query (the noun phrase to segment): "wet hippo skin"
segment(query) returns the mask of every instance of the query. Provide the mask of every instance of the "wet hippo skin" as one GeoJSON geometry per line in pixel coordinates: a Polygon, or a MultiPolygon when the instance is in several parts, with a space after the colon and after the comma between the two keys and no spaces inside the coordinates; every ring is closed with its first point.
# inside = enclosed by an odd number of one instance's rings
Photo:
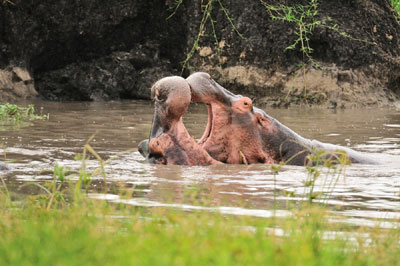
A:
{"type": "Polygon", "coordinates": [[[155,107],[152,126],[149,140],[142,141],[139,145],[139,151],[146,157],[149,162],[160,164],[195,165],[201,165],[220,164],[222,163],[214,159],[190,136],[182,122],[182,115],[186,112],[191,100],[190,88],[186,80],[180,77],[175,76],[164,78],[158,81],[152,86],[151,91],[152,98],[155,102],[155,107]]]}
{"type": "Polygon", "coordinates": [[[304,165],[309,163],[309,155],[317,150],[322,150],[326,152],[325,158],[330,157],[334,160],[338,158],[345,152],[352,163],[374,163],[366,155],[348,148],[340,146],[307,139],[299,135],[260,109],[253,106],[251,99],[232,93],[214,81],[208,73],[198,72],[191,75],[186,79],[190,86],[193,100],[205,103],[208,107],[208,120],[206,130],[198,143],[214,158],[225,163],[274,163],[283,162],[294,165],[304,165]]]}
{"type": "Polygon", "coordinates": [[[310,161],[310,155],[317,150],[326,151],[322,159],[330,158],[337,162],[344,153],[352,163],[374,163],[365,155],[345,147],[307,139],[299,135],[260,109],[253,106],[251,99],[232,93],[214,81],[208,73],[198,72],[191,75],[185,80],[179,77],[168,77],[156,82],[152,88],[152,96],[155,101],[155,111],[149,140],[142,141],[139,145],[139,151],[147,158],[149,162],[165,164],[198,165],[205,165],[221,163],[238,164],[266,163],[271,164],[283,162],[294,165],[303,165],[314,163],[310,161]],[[189,135],[182,121],[182,116],[186,112],[191,100],[202,102],[208,106],[208,122],[202,137],[197,143],[189,135]]]}

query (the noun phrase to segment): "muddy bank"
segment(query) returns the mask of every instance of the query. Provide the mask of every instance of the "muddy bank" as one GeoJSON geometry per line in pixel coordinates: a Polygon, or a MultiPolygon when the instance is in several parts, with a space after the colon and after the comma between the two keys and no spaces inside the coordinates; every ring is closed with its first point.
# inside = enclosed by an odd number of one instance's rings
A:
{"type": "MultiPolygon", "coordinates": [[[[390,105],[398,101],[400,94],[400,26],[396,19],[389,0],[344,0],[338,1],[320,0],[317,7],[313,7],[316,16],[309,20],[317,23],[309,37],[309,47],[313,49],[311,56],[314,61],[306,60],[299,44],[292,50],[285,49],[296,41],[299,23],[271,19],[273,14],[259,1],[220,1],[226,9],[222,9],[218,1],[203,1],[203,9],[200,0],[184,0],[174,15],[168,19],[175,7],[175,1],[109,1],[100,4],[95,0],[78,1],[52,1],[28,2],[15,0],[13,5],[7,1],[0,2],[0,68],[6,71],[12,66],[24,69],[34,80],[34,87],[42,98],[53,100],[80,100],[149,99],[149,86],[163,75],[181,75],[181,66],[197,37],[202,19],[206,18],[201,31],[202,35],[183,75],[202,70],[210,72],[218,82],[235,92],[251,96],[259,104],[284,105],[305,100],[310,103],[326,103],[333,106],[366,105],[390,105]],[[307,64],[303,69],[298,64],[307,64]]],[[[0,100],[19,98],[12,80],[0,90],[0,100]]],[[[293,7],[298,1],[264,1],[279,7],[278,2],[293,7]]],[[[309,1],[300,1],[305,6],[309,1]]]]}
{"type": "Polygon", "coordinates": [[[29,72],[25,69],[20,67],[15,67],[9,66],[4,69],[0,69],[0,102],[5,101],[16,99],[22,100],[33,98],[37,96],[38,94],[34,86],[34,81],[31,76],[29,72]]]}

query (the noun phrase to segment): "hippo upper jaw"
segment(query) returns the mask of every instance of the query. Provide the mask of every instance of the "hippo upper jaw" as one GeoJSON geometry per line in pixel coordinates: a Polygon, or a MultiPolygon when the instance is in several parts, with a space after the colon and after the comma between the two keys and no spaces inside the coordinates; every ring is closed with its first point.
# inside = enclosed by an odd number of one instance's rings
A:
{"type": "Polygon", "coordinates": [[[153,120],[149,140],[142,141],[139,145],[139,152],[146,157],[149,162],[160,164],[199,165],[220,164],[216,161],[198,144],[197,144],[187,131],[182,121],[182,117],[187,110],[191,100],[191,95],[190,88],[186,80],[180,77],[175,76],[161,79],[154,84],[151,90],[151,94],[155,103],[153,120]]]}
{"type": "Polygon", "coordinates": [[[197,72],[189,76],[187,79],[186,79],[190,86],[192,99],[195,101],[204,102],[202,103],[209,104],[218,102],[223,105],[230,106],[231,102],[232,102],[236,99],[241,98],[241,96],[236,95],[227,90],[219,84],[212,79],[208,73],[202,72],[197,72]]]}
{"type": "Polygon", "coordinates": [[[214,158],[219,161],[235,164],[246,163],[255,163],[259,162],[266,163],[274,163],[276,154],[263,143],[264,138],[260,135],[264,132],[272,132],[271,124],[265,122],[266,119],[254,112],[252,102],[249,98],[234,94],[227,90],[217,83],[206,73],[199,72],[191,75],[186,79],[191,87],[192,99],[207,104],[208,108],[208,120],[205,132],[199,142],[208,153],[214,158]],[[261,129],[264,125],[268,128],[265,130],[261,129]]]}

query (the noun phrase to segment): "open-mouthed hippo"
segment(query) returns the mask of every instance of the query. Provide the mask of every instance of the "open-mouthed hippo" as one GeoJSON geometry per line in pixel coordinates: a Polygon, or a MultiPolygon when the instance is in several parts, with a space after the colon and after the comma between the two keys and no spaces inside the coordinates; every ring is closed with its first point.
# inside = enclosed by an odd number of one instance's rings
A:
{"type": "Polygon", "coordinates": [[[146,157],[149,162],[160,164],[195,165],[200,165],[221,164],[221,162],[215,160],[189,135],[182,121],[182,115],[186,112],[191,100],[191,95],[190,88],[186,80],[181,77],[175,76],[162,78],[154,84],[151,89],[151,96],[155,103],[155,108],[152,126],[150,134],[150,138],[139,143],[139,150],[142,155],[146,157]]]}
{"type": "Polygon", "coordinates": [[[304,165],[309,163],[308,158],[313,151],[320,150],[326,151],[325,157],[332,156],[334,159],[344,151],[352,163],[375,163],[361,153],[348,148],[307,139],[299,135],[260,109],[253,106],[251,99],[233,94],[214,81],[208,73],[198,72],[191,75],[186,79],[190,86],[192,99],[207,104],[208,108],[208,120],[205,132],[198,143],[215,159],[221,162],[230,164],[251,163],[273,163],[286,162],[293,165],[304,165]]]}

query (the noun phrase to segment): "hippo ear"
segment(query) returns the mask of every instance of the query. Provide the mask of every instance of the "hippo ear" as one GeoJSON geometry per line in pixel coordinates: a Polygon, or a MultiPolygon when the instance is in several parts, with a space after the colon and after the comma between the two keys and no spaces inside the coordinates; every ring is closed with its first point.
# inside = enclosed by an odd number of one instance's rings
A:
{"type": "Polygon", "coordinates": [[[269,133],[272,133],[276,129],[272,124],[270,120],[262,115],[257,113],[256,116],[258,124],[261,128],[269,133]]]}
{"type": "Polygon", "coordinates": [[[151,88],[151,98],[153,101],[155,97],[159,95],[159,91],[157,87],[158,84],[156,82],[151,88]]]}
{"type": "Polygon", "coordinates": [[[258,120],[258,124],[262,127],[269,127],[271,124],[270,120],[264,117],[260,114],[256,114],[257,120],[258,120]]]}

